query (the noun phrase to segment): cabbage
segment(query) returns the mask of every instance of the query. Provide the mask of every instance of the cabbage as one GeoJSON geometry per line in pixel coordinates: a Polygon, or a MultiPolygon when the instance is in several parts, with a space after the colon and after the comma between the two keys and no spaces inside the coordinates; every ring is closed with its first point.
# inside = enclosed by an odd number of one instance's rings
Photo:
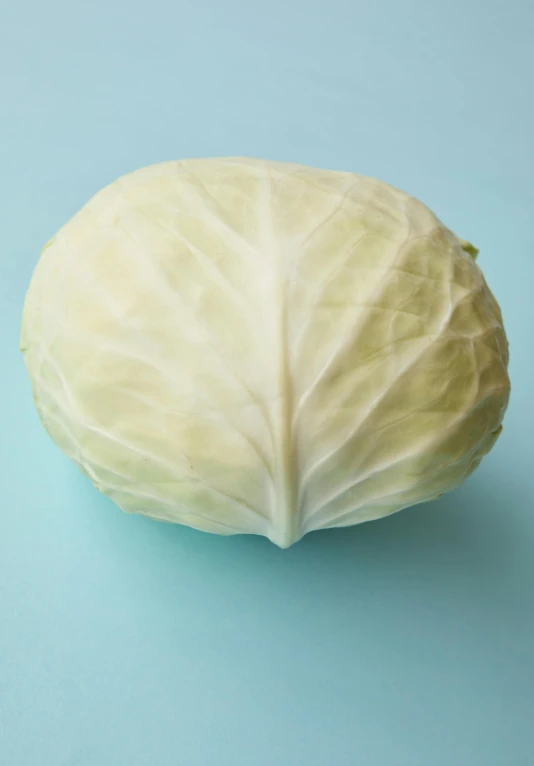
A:
{"type": "Polygon", "coordinates": [[[52,438],[94,483],[124,510],[221,534],[248,533],[264,535],[283,548],[312,530],[358,524],[437,497],[460,484],[473,471],[498,438],[509,395],[508,350],[500,309],[475,262],[476,249],[455,236],[419,201],[380,181],[352,174],[258,160],[234,158],[163,163],[129,174],[102,190],[46,245],[31,282],[24,309],[21,344],[40,417],[52,438]]]}

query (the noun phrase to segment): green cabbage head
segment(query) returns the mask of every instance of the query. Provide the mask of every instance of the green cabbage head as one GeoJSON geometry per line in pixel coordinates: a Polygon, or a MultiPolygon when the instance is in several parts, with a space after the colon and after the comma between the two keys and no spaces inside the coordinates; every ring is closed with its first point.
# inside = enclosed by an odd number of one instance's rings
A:
{"type": "Polygon", "coordinates": [[[353,525],[435,498],[458,485],[473,471],[498,438],[509,395],[508,350],[500,309],[475,262],[476,249],[456,236],[422,203],[385,183],[353,174],[252,159],[233,158],[167,162],[126,175],[98,193],[44,248],[25,302],[21,343],[39,414],[50,435],[101,491],[126,510],[220,534],[247,533],[263,535],[285,548],[312,530],[353,525]]]}

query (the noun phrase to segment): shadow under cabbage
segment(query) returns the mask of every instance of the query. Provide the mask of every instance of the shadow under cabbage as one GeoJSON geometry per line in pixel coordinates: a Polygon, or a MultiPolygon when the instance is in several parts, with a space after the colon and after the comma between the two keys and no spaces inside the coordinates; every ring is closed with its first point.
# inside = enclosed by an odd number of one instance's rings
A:
{"type": "Polygon", "coordinates": [[[117,534],[120,548],[133,541],[137,556],[144,545],[160,547],[162,555],[180,555],[178,551],[187,552],[188,557],[198,557],[198,567],[204,558],[221,563],[239,560],[249,570],[273,566],[293,569],[313,565],[315,573],[325,566],[329,571],[349,568],[353,570],[361,568],[395,572],[398,576],[410,578],[410,572],[426,573],[452,567],[456,577],[462,572],[490,573],[493,578],[498,571],[509,570],[517,559],[518,550],[524,545],[520,529],[510,522],[510,514],[521,505],[520,488],[504,477],[480,468],[464,485],[434,501],[411,507],[387,517],[350,527],[311,532],[289,549],[281,550],[264,537],[245,535],[225,537],[202,532],[180,525],[156,521],[145,517],[113,512],[117,510],[115,505],[103,495],[93,494],[99,507],[105,506],[108,530],[117,534]]]}

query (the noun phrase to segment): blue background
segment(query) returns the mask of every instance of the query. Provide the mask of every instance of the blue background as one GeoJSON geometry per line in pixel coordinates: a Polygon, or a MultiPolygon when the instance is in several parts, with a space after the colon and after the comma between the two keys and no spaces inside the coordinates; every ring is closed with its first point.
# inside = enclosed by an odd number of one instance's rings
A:
{"type": "Polygon", "coordinates": [[[0,29],[0,207],[2,222],[0,253],[0,764],[9,766],[530,766],[534,763],[534,469],[532,398],[534,308],[533,143],[534,7],[531,0],[404,0],[400,2],[333,0],[216,1],[24,0],[2,6],[0,29]],[[501,440],[474,476],[460,489],[435,503],[353,529],[314,534],[286,552],[257,537],[220,538],[123,514],[90,486],[47,437],[32,406],[29,384],[17,346],[23,297],[42,244],[100,187],[133,168],[168,159],[212,155],[251,155],[371,174],[409,191],[429,204],[451,228],[480,247],[480,263],[502,306],[511,344],[513,393],[501,440]]]}

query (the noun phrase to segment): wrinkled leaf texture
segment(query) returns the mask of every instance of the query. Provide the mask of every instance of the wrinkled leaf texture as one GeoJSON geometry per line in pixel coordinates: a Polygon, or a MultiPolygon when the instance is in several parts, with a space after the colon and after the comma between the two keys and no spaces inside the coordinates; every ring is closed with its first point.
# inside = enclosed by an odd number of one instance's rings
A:
{"type": "Polygon", "coordinates": [[[509,394],[508,349],[500,310],[474,260],[474,248],[451,233],[424,204],[383,182],[357,175],[260,160],[231,158],[164,163],[128,174],[98,193],[44,248],[26,299],[21,341],[38,411],[50,435],[92,480],[123,509],[217,533],[256,533],[285,548],[313,529],[357,524],[436,497],[458,485],[471,473],[498,437],[509,394]]]}

